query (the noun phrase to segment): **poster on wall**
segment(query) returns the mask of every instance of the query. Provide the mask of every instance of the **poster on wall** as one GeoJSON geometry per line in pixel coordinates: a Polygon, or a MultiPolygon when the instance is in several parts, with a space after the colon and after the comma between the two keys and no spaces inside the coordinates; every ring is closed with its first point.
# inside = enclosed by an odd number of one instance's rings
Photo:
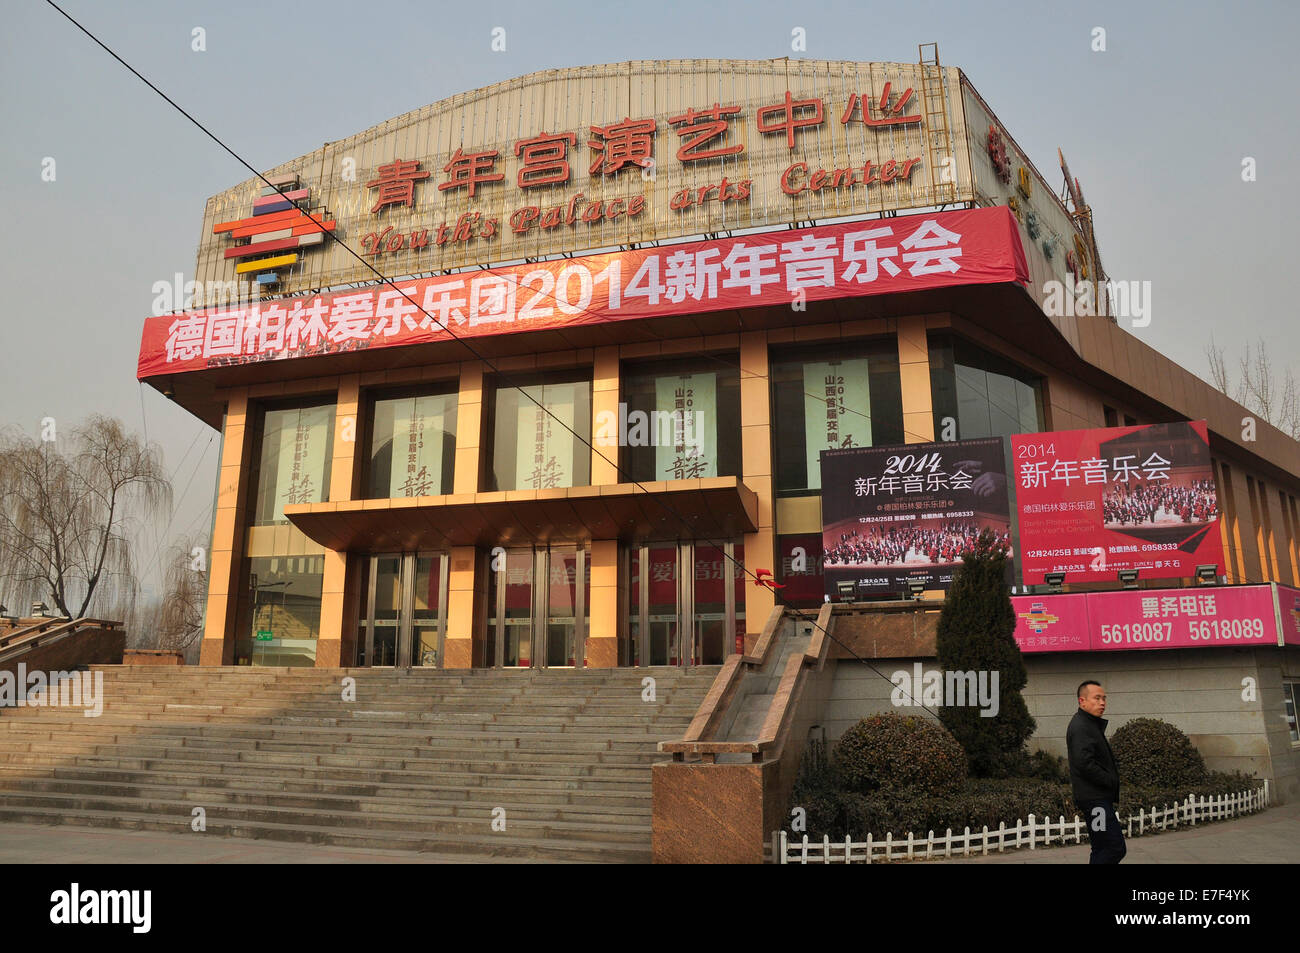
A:
{"type": "Polygon", "coordinates": [[[1115,581],[1120,570],[1137,570],[1142,578],[1194,577],[1198,565],[1213,564],[1221,574],[1222,558],[1218,496],[1211,465],[1205,420],[1162,424],[1017,435],[1011,438],[1024,584],[1043,584],[1045,573],[1065,573],[1069,582],[1115,581]]]}
{"type": "Polygon", "coordinates": [[[809,489],[820,489],[820,455],[823,450],[871,445],[870,388],[867,358],[839,361],[805,363],[803,371],[804,379],[805,435],[809,489]]]}
{"type": "Polygon", "coordinates": [[[656,410],[669,416],[653,418],[661,422],[651,436],[656,445],[656,480],[705,478],[717,476],[717,457],[716,372],[660,377],[656,382],[656,410]]]}
{"type": "Polygon", "coordinates": [[[390,473],[389,497],[415,497],[441,494],[443,447],[445,438],[444,401],[441,397],[413,397],[399,402],[394,411],[392,440],[393,462],[390,473]]]}
{"type": "Polygon", "coordinates": [[[578,383],[558,383],[520,388],[527,396],[521,398],[518,410],[518,436],[516,462],[516,487],[522,489],[544,489],[573,486],[574,428],[578,383]]]}
{"type": "Polygon", "coordinates": [[[983,439],[822,451],[821,455],[824,593],[837,600],[840,582],[852,581],[856,597],[866,593],[897,593],[915,579],[927,589],[947,589],[960,565],[962,556],[986,528],[1007,545],[1010,557],[1010,510],[1003,438],[983,439]]]}
{"type": "Polygon", "coordinates": [[[333,407],[311,407],[284,414],[284,426],[279,433],[280,442],[276,475],[277,484],[275,494],[278,509],[284,505],[322,502],[325,479],[325,457],[329,444],[333,407]]]}

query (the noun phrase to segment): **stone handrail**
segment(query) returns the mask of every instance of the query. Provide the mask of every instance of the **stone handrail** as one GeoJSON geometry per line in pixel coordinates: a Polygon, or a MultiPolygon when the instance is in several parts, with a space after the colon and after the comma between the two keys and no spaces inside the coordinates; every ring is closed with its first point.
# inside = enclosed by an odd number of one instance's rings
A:
{"type": "Polygon", "coordinates": [[[681,740],[661,742],[660,751],[673,754],[675,761],[684,761],[689,754],[707,763],[715,762],[718,754],[748,754],[754,762],[779,755],[799,697],[803,672],[808,665],[820,669],[825,663],[829,641],[825,634],[830,622],[832,606],[827,603],[821,607],[809,645],[805,651],[793,653],[787,661],[758,738],[753,741],[732,741],[710,740],[708,735],[722,720],[727,707],[736,697],[736,691],[746,664],[756,670],[767,660],[786,611],[785,607],[776,606],[749,656],[732,655],[727,660],[692,722],[681,740]]]}
{"type": "Polygon", "coordinates": [[[116,621],[82,617],[75,620],[60,618],[53,618],[19,628],[5,635],[0,637],[0,660],[16,655],[61,639],[86,627],[92,627],[108,631],[113,630],[121,624],[116,621]]]}

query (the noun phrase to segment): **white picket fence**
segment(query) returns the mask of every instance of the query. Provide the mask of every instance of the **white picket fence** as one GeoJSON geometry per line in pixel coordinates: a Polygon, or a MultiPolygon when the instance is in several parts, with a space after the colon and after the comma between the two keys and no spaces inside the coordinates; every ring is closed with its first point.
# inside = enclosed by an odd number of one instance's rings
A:
{"type": "MultiPolygon", "coordinates": [[[[1085,842],[1087,834],[1087,822],[1076,815],[1072,820],[1045,818],[1041,820],[1031,813],[1026,820],[1017,820],[1012,827],[1003,822],[994,831],[985,826],[975,833],[968,827],[956,834],[950,829],[938,836],[932,831],[923,839],[910,832],[905,839],[888,835],[881,839],[868,834],[865,841],[833,841],[828,837],[812,842],[806,834],[801,841],[792,841],[784,830],[774,833],[772,839],[772,855],[779,864],[870,863],[895,860],[920,860],[940,857],[967,856],[1011,849],[1085,842]]],[[[1125,833],[1128,837],[1252,813],[1264,809],[1269,803],[1269,780],[1264,780],[1261,787],[1233,794],[1211,797],[1190,795],[1184,802],[1159,809],[1152,807],[1127,816],[1125,833]]]]}

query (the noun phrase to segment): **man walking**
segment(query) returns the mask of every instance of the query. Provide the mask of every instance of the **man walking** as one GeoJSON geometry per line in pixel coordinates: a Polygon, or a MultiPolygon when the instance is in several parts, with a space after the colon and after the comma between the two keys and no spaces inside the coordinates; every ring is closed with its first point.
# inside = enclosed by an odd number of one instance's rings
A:
{"type": "Polygon", "coordinates": [[[1107,698],[1103,687],[1097,682],[1089,680],[1080,684],[1077,691],[1079,708],[1067,728],[1067,752],[1073,794],[1088,826],[1091,848],[1090,864],[1119,863],[1126,854],[1126,847],[1116,810],[1119,794],[1119,778],[1115,760],[1104,732],[1108,722],[1102,717],[1106,708],[1107,698]]]}

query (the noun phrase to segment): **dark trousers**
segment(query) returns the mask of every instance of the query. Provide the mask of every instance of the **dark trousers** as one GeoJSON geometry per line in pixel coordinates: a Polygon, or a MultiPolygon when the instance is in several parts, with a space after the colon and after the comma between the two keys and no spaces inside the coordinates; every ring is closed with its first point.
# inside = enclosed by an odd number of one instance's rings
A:
{"type": "Polygon", "coordinates": [[[1115,804],[1111,801],[1090,801],[1078,803],[1088,829],[1091,848],[1090,864],[1115,864],[1120,862],[1126,854],[1127,850],[1120,822],[1115,810],[1115,804]]]}

